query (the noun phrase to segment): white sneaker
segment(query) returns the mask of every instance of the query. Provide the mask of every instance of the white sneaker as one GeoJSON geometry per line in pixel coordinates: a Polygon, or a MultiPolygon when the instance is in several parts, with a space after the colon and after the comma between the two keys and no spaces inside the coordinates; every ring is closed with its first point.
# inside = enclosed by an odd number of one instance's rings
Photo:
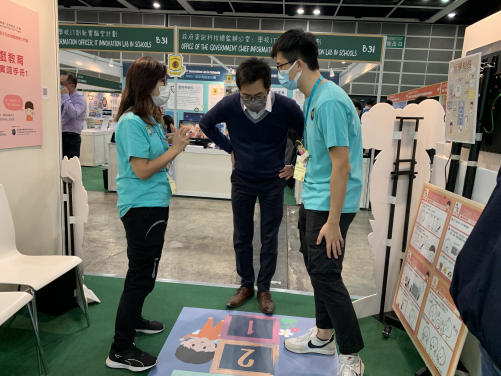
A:
{"type": "Polygon", "coordinates": [[[359,356],[343,355],[339,355],[340,367],[338,371],[338,375],[345,376],[363,376],[365,367],[359,356]]]}
{"type": "Polygon", "coordinates": [[[300,354],[311,353],[316,353],[326,355],[334,355],[336,352],[336,345],[334,339],[334,335],[332,335],[331,339],[327,341],[320,341],[317,337],[318,330],[316,326],[315,326],[304,335],[296,338],[287,339],[284,343],[285,348],[292,352],[300,354]]]}

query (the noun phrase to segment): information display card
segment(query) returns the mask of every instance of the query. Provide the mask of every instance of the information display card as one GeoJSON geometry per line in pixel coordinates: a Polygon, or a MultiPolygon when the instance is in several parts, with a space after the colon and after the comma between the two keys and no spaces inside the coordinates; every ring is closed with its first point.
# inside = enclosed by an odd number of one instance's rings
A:
{"type": "Polygon", "coordinates": [[[0,14],[0,149],[34,146],[42,145],[42,100],[39,31],[39,13],[12,2],[8,2],[3,5],[0,14]]]}
{"type": "Polygon", "coordinates": [[[476,126],[478,98],[481,58],[481,53],[450,61],[449,68],[446,110],[446,133],[445,137],[446,141],[451,141],[474,144],[476,137],[476,126]]]}
{"type": "Polygon", "coordinates": [[[484,206],[425,182],[422,193],[420,205],[412,229],[412,233],[406,252],[394,301],[393,308],[425,362],[433,376],[454,376],[467,332],[467,328],[463,323],[451,297],[449,290],[457,257],[480,216],[484,206]]]}

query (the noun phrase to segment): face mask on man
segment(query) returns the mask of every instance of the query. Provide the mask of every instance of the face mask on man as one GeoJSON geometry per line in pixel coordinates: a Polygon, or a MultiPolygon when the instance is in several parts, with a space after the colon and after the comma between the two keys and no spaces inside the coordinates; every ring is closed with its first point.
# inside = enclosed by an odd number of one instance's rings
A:
{"type": "Polygon", "coordinates": [[[300,71],[297,73],[295,78],[291,80],[289,74],[289,73],[296,64],[297,60],[289,69],[285,70],[279,70],[278,73],[278,79],[281,85],[285,88],[290,90],[294,90],[297,89],[297,83],[301,75],[302,71],[300,71]]]}
{"type": "Polygon", "coordinates": [[[244,104],[248,110],[255,113],[259,113],[263,108],[265,108],[267,101],[267,97],[262,97],[264,98],[260,98],[246,99],[242,98],[242,100],[244,104]]]}
{"type": "Polygon", "coordinates": [[[169,99],[170,95],[170,87],[168,86],[159,86],[158,89],[159,87],[160,94],[157,96],[152,95],[152,99],[153,101],[156,106],[161,106],[167,103],[169,99]]]}

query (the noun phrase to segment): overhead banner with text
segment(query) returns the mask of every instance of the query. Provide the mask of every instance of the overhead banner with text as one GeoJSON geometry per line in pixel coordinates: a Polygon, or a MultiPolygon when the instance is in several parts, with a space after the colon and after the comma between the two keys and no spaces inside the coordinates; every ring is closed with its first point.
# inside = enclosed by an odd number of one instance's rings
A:
{"type": "MultiPolygon", "coordinates": [[[[178,33],[180,54],[211,55],[220,55],[242,57],[269,57],[273,46],[282,33],[259,31],[242,31],[211,29],[179,28],[178,33]]],[[[384,36],[322,34],[316,34],[319,50],[319,60],[380,63],[382,55],[384,36]]]]}
{"type": "Polygon", "coordinates": [[[173,28],[133,27],[94,25],[68,24],[59,24],[59,45],[60,49],[111,51],[117,51],[153,53],[170,53],[174,52],[174,32],[173,28]]]}

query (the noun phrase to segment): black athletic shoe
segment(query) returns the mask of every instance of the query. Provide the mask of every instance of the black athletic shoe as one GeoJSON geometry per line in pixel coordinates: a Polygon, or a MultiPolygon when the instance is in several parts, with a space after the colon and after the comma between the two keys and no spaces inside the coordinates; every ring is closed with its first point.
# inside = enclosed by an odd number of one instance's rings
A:
{"type": "Polygon", "coordinates": [[[125,369],[129,370],[133,372],[139,372],[147,370],[153,367],[157,364],[158,360],[157,358],[153,356],[134,347],[134,348],[120,352],[115,351],[113,348],[110,351],[109,356],[106,361],[106,365],[111,368],[120,369],[125,369]]]}
{"type": "Polygon", "coordinates": [[[142,319],[141,323],[140,323],[138,328],[136,328],[136,332],[140,332],[148,334],[154,334],[162,332],[164,330],[165,326],[159,322],[155,321],[151,321],[143,319],[142,319]]]}

